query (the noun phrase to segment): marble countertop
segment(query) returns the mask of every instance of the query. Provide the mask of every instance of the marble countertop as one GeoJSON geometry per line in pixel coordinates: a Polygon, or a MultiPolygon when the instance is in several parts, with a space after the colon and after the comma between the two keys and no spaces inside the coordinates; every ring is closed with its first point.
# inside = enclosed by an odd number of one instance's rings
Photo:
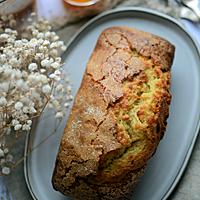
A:
{"type": "MultiPolygon", "coordinates": [[[[198,138],[188,165],[179,183],[173,193],[169,199],[172,200],[199,200],[200,198],[200,141],[200,136],[198,138]]],[[[23,163],[21,163],[12,174],[6,177],[0,177],[0,200],[3,194],[7,194],[6,198],[4,197],[5,200],[30,200],[32,199],[30,195],[24,179],[23,163]],[[6,189],[3,185],[7,185],[6,189]]],[[[72,25],[67,26],[58,32],[61,38],[66,42],[69,40],[85,21],[83,21],[72,25]]],[[[125,0],[118,6],[131,5],[142,5],[146,2],[143,0],[125,0]]],[[[18,149],[18,153],[23,153],[24,141],[22,138],[21,144],[18,149]]]]}

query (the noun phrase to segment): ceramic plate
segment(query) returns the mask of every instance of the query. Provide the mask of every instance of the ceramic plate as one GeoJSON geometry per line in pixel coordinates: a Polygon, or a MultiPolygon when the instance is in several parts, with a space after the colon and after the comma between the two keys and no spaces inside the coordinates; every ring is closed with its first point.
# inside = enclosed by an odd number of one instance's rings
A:
{"type": "MultiPolygon", "coordinates": [[[[98,16],[85,25],[75,37],[70,42],[67,50],[64,55],[66,71],[70,73],[71,80],[73,84],[73,94],[75,95],[79,87],[86,64],[100,34],[105,28],[113,26],[127,26],[150,32],[165,38],[176,46],[176,50],[174,62],[172,68],[172,86],[171,84],[172,99],[168,124],[165,136],[160,143],[156,153],[153,158],[149,161],[145,174],[136,188],[132,199],[137,200],[157,200],[166,199],[171,193],[181,176],[185,168],[191,154],[195,141],[197,137],[199,128],[200,106],[200,62],[199,51],[194,41],[182,26],[174,19],[154,11],[141,8],[123,8],[109,11],[98,16]]],[[[28,187],[34,199],[43,200],[65,200],[69,198],[52,189],[51,179],[57,152],[62,134],[66,121],[64,120],[56,134],[50,138],[36,149],[32,153],[25,161],[25,175],[28,187]]],[[[34,137],[27,137],[27,145],[35,146],[39,143],[52,132],[54,119],[50,117],[45,120],[41,121],[38,127],[35,131],[34,137]]]]}

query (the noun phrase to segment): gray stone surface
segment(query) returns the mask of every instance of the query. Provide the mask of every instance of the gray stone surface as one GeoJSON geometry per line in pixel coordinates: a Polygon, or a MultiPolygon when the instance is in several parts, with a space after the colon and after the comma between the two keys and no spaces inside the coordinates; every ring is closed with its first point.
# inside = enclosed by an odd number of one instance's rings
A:
{"type": "MultiPolygon", "coordinates": [[[[200,200],[200,142],[200,136],[197,141],[189,163],[181,180],[172,194],[169,199],[172,200],[200,200]]],[[[25,182],[23,170],[23,163],[21,163],[11,175],[6,177],[0,177],[0,199],[11,200],[11,199],[16,200],[32,200],[25,182]]],[[[86,20],[66,27],[58,31],[61,38],[66,42],[68,41],[85,21],[86,20]]],[[[155,7],[157,1],[153,0],[151,4],[144,0],[124,0],[124,2],[118,6],[141,5],[155,7]]],[[[23,152],[23,146],[24,142],[22,139],[21,144],[22,145],[18,148],[18,152],[22,154],[23,152]]],[[[174,8],[172,9],[168,7],[165,10],[173,15],[174,15],[174,8]]],[[[163,8],[167,6],[163,2],[162,6],[156,6],[157,9],[164,10],[163,8]]]]}

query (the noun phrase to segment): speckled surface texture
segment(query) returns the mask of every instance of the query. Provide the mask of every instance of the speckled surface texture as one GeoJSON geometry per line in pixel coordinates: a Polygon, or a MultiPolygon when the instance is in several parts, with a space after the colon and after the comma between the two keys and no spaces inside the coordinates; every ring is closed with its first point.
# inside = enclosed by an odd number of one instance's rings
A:
{"type": "MultiPolygon", "coordinates": [[[[200,136],[197,141],[190,160],[188,165],[181,180],[173,193],[168,200],[199,200],[200,198],[200,155],[200,136]]],[[[30,195],[27,187],[25,182],[23,170],[23,162],[17,168],[10,176],[4,178],[0,177],[0,199],[11,200],[11,199],[16,200],[30,200],[32,199],[30,195]]],[[[137,5],[141,6],[152,7],[159,9],[159,10],[167,12],[177,17],[177,13],[175,7],[172,9],[166,6],[167,4],[162,1],[158,4],[158,0],[125,0],[117,7],[122,6],[137,5]],[[161,2],[162,6],[159,6],[161,2]],[[148,1],[148,5],[146,2],[148,1]]],[[[78,30],[80,26],[86,22],[86,20],[66,27],[59,31],[59,34],[62,39],[67,42],[74,34],[78,30]]],[[[24,140],[22,140],[17,151],[22,154],[23,152],[23,146],[24,140]]]]}

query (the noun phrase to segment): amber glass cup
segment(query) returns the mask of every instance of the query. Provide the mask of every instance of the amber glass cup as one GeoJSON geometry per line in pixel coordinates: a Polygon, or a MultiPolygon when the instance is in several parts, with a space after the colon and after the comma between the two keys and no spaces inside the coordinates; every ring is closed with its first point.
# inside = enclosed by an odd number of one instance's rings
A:
{"type": "Polygon", "coordinates": [[[76,16],[75,17],[80,19],[86,17],[93,16],[97,14],[101,11],[102,3],[105,1],[101,0],[63,0],[66,8],[70,12],[72,16],[76,16]]]}
{"type": "Polygon", "coordinates": [[[64,2],[70,6],[84,7],[91,6],[99,2],[101,0],[64,0],[64,2]]]}

